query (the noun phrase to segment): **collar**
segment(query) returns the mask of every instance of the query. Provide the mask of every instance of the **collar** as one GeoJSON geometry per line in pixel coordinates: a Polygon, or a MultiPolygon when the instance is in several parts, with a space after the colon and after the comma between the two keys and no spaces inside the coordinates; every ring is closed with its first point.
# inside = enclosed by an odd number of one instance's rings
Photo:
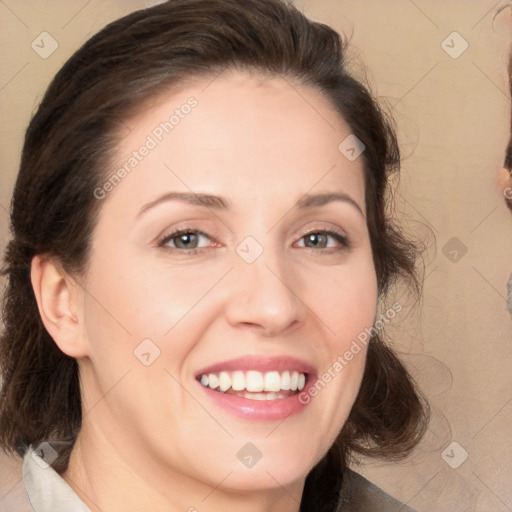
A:
{"type": "Polygon", "coordinates": [[[53,449],[48,443],[42,443],[37,447],[37,451],[31,446],[24,455],[22,471],[24,485],[34,512],[91,512],[89,508],[84,504],[73,490],[57,472],[44,459],[49,456],[43,451],[53,449]]]}

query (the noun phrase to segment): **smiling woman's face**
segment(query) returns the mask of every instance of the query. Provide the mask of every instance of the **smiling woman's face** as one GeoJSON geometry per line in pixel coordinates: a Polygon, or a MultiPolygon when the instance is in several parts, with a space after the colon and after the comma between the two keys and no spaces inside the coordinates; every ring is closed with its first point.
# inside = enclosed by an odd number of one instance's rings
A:
{"type": "Polygon", "coordinates": [[[359,389],[365,362],[364,348],[338,372],[331,369],[361,331],[373,324],[377,300],[377,285],[365,215],[364,179],[361,157],[351,162],[337,148],[351,130],[320,92],[281,78],[270,78],[238,72],[202,81],[169,95],[127,123],[129,128],[116,149],[115,171],[133,156],[138,165],[105,196],[93,237],[89,265],[84,280],[82,337],[87,357],[80,359],[84,416],[79,442],[114,450],[141,479],[163,486],[170,476],[208,485],[234,489],[266,489],[300,482],[333,443],[349,413],[359,389]],[[306,390],[331,367],[330,383],[304,406],[290,386],[302,386],[303,373],[306,390]],[[161,125],[192,96],[194,107],[179,110],[167,134],[161,125]],[[222,387],[233,386],[225,393],[211,388],[218,378],[222,387]],[[261,392],[261,378],[272,392],[261,392]]]}

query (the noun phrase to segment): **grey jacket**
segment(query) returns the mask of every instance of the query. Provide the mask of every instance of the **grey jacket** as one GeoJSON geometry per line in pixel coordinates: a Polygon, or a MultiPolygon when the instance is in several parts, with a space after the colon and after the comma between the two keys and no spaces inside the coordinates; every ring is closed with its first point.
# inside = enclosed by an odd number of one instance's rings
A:
{"type": "Polygon", "coordinates": [[[344,476],[343,481],[343,487],[340,495],[340,499],[337,512],[415,512],[413,509],[395,499],[370,482],[359,474],[349,470],[344,476]]]}
{"type": "MultiPolygon", "coordinates": [[[[90,512],[89,508],[83,503],[70,487],[53,468],[44,462],[33,450],[29,449],[23,458],[22,478],[16,486],[6,492],[0,492],[0,512],[90,512]]],[[[394,499],[357,473],[348,471],[344,476],[337,512],[413,512],[415,511],[394,499]]]]}

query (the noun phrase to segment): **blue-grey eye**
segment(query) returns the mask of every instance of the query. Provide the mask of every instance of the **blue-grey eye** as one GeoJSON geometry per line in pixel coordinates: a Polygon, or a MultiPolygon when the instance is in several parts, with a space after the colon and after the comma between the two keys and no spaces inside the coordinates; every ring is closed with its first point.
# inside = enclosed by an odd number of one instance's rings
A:
{"type": "Polygon", "coordinates": [[[318,249],[325,249],[339,246],[348,247],[349,245],[347,238],[336,232],[324,231],[320,231],[316,232],[312,232],[305,235],[301,238],[303,245],[299,243],[299,246],[304,247],[318,249]]]}
{"type": "Polygon", "coordinates": [[[199,242],[199,238],[198,234],[194,233],[185,233],[181,234],[174,238],[175,242],[175,248],[182,248],[186,249],[193,248],[197,248],[199,242]]]}
{"type": "Polygon", "coordinates": [[[206,247],[208,244],[209,237],[205,234],[198,231],[184,230],[179,230],[165,237],[159,245],[170,247],[174,249],[192,250],[199,248],[206,247]]]}
{"type": "Polygon", "coordinates": [[[325,234],[321,233],[310,233],[304,237],[306,247],[317,248],[328,248],[328,240],[329,236],[325,234]]]}

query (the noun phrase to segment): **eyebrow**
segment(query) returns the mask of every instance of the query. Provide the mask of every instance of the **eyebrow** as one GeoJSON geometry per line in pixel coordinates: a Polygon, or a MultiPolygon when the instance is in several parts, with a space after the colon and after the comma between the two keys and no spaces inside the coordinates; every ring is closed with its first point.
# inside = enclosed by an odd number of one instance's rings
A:
{"type": "Polygon", "coordinates": [[[345,202],[351,205],[356,208],[363,217],[365,217],[365,215],[359,204],[346,193],[329,193],[325,194],[306,195],[304,196],[297,202],[297,207],[300,209],[311,207],[316,207],[325,205],[332,202],[345,202]]]}
{"type": "MultiPolygon", "coordinates": [[[[170,192],[143,206],[137,215],[139,217],[149,210],[163,203],[171,201],[178,201],[197,206],[204,206],[208,208],[218,209],[228,209],[230,204],[228,200],[220,196],[202,193],[176,192],[170,192]]],[[[296,207],[302,210],[308,208],[322,206],[334,202],[344,202],[349,204],[356,208],[363,217],[365,216],[359,204],[346,193],[326,193],[322,194],[309,194],[305,195],[296,203],[296,207]]]]}
{"type": "Polygon", "coordinates": [[[201,193],[172,192],[166,194],[151,202],[144,205],[139,212],[137,218],[147,211],[157,206],[162,203],[172,201],[178,201],[197,206],[203,206],[215,209],[227,209],[229,204],[227,200],[219,196],[201,193]]]}

